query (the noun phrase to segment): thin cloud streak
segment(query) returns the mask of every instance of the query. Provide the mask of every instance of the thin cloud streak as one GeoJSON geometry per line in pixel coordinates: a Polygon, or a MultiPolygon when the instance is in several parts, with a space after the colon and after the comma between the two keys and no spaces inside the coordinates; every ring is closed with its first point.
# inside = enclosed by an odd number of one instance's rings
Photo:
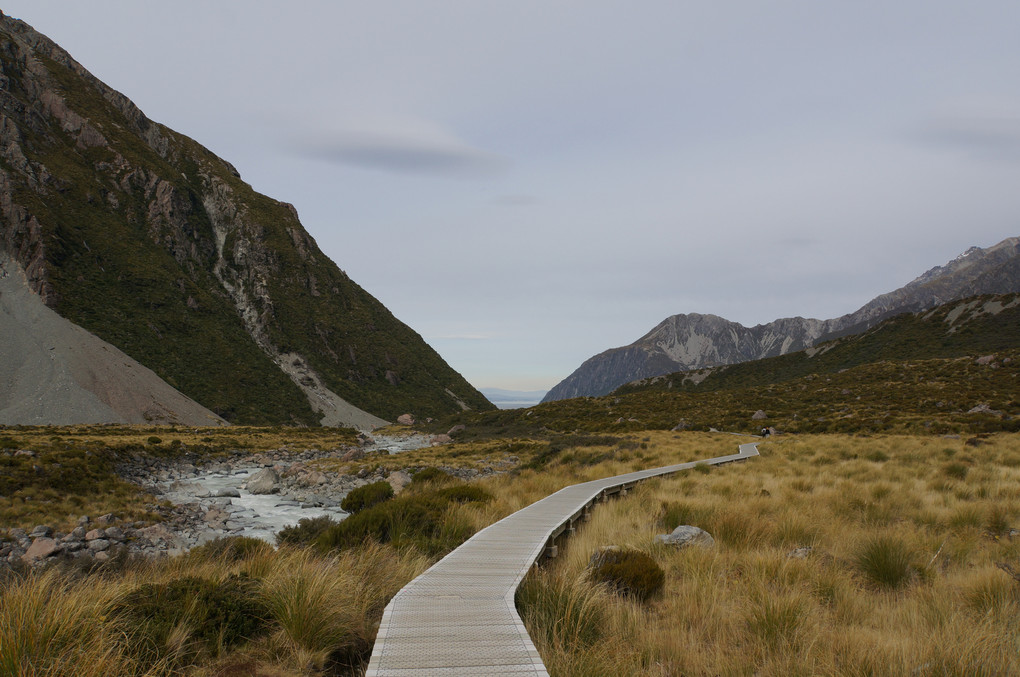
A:
{"type": "Polygon", "coordinates": [[[407,174],[453,178],[493,178],[505,173],[510,165],[506,158],[452,140],[421,138],[384,133],[351,131],[324,135],[303,140],[296,145],[296,151],[305,156],[330,162],[371,170],[407,174]]]}

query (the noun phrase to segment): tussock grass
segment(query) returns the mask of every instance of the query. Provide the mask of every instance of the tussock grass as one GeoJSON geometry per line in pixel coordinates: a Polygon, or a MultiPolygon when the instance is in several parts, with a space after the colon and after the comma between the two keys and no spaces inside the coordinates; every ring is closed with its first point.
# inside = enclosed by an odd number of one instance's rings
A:
{"type": "MultiPolygon", "coordinates": [[[[326,558],[298,549],[245,548],[238,556],[224,557],[225,547],[208,549],[156,563],[137,563],[116,575],[73,579],[55,569],[7,579],[0,587],[0,674],[25,676],[235,674],[311,675],[338,674],[361,667],[367,658],[384,605],[397,590],[427,567],[428,561],[418,553],[399,553],[388,546],[371,545],[326,558]],[[257,632],[227,636],[221,629],[223,590],[242,592],[235,582],[241,582],[244,594],[233,598],[236,612],[252,604],[268,611],[257,632]],[[166,591],[186,589],[194,593],[175,601],[166,591]],[[201,608],[203,595],[217,603],[201,608]]],[[[247,613],[234,617],[236,630],[254,617],[247,613]]]]}
{"type": "MultiPolygon", "coordinates": [[[[900,436],[867,437],[815,436],[775,439],[761,447],[762,456],[750,462],[643,483],[629,496],[600,506],[536,578],[544,590],[562,590],[584,579],[589,556],[601,546],[618,545],[649,553],[667,574],[661,595],[642,604],[612,596],[588,596],[614,640],[598,640],[588,649],[574,650],[553,636],[540,615],[524,615],[529,631],[554,674],[713,675],[1020,674],[1020,585],[994,566],[996,561],[1020,561],[1020,541],[1005,536],[1020,516],[1019,473],[1011,460],[1020,448],[1019,436],[1001,433],[975,449],[962,440],[900,436]],[[655,533],[664,533],[681,523],[699,526],[716,536],[716,547],[678,550],[652,544],[655,533]],[[949,457],[969,468],[963,478],[947,476],[944,468],[949,457]],[[804,558],[791,558],[793,549],[811,547],[804,558]]],[[[655,457],[669,438],[654,439],[647,452],[655,457]]]]}

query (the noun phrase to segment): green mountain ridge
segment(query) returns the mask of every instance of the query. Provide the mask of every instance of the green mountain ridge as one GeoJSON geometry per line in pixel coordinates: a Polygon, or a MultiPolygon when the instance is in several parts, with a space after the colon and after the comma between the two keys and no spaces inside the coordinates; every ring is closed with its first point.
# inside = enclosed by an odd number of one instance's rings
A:
{"type": "Polygon", "coordinates": [[[254,192],[231,165],[192,140],[146,118],[127,98],[100,82],[58,46],[22,22],[0,14],[0,245],[26,270],[32,288],[58,313],[124,351],[187,395],[233,423],[315,424],[326,420],[337,399],[389,421],[406,412],[427,417],[493,406],[413,331],[396,318],[325,256],[301,225],[294,207],[254,192]]]}

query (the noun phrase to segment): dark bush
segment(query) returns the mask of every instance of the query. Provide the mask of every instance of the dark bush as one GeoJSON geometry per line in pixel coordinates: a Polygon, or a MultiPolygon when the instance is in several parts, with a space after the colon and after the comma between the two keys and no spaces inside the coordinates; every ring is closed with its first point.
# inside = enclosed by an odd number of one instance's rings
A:
{"type": "Polygon", "coordinates": [[[391,542],[399,548],[413,547],[433,557],[450,551],[472,535],[473,530],[462,524],[451,524],[446,517],[452,503],[486,502],[492,499],[492,495],[479,487],[468,485],[457,485],[440,489],[424,490],[414,494],[405,494],[362,510],[323,530],[315,540],[315,545],[323,552],[360,546],[369,540],[385,543],[391,542]]]}
{"type": "Polygon", "coordinates": [[[324,514],[320,517],[300,519],[296,525],[286,527],[276,534],[277,545],[284,545],[305,546],[310,544],[314,541],[327,529],[340,523],[324,514]]]}
{"type": "Polygon", "coordinates": [[[437,494],[442,499],[459,503],[476,502],[487,503],[493,499],[492,494],[479,486],[465,484],[445,488],[438,491],[437,494]]]}
{"type": "Polygon", "coordinates": [[[342,500],[340,507],[344,510],[353,514],[392,498],[394,494],[392,486],[386,481],[379,481],[374,483],[355,488],[342,500]]]}
{"type": "Polygon", "coordinates": [[[655,560],[643,552],[632,550],[615,550],[603,552],[596,560],[589,572],[590,576],[594,581],[607,584],[621,594],[631,596],[641,601],[646,601],[661,591],[665,581],[665,573],[655,560]]]}
{"type": "Polygon", "coordinates": [[[185,666],[204,652],[215,655],[220,648],[230,648],[259,635],[266,627],[270,613],[260,600],[256,582],[247,576],[235,575],[220,582],[194,577],[179,578],[163,584],[145,584],[128,593],[114,607],[114,615],[123,620],[133,655],[146,665],[174,657],[176,649],[167,645],[175,628],[184,623],[190,630],[188,650],[175,656],[185,666]]]}
{"type": "Polygon", "coordinates": [[[269,551],[271,547],[269,543],[258,538],[238,536],[215,539],[192,549],[188,552],[188,557],[209,561],[215,561],[234,562],[246,559],[256,554],[269,551]]]}
{"type": "Polygon", "coordinates": [[[412,484],[421,485],[428,483],[444,482],[450,479],[450,475],[438,468],[434,467],[428,467],[417,472],[413,475],[412,484]]]}
{"type": "Polygon", "coordinates": [[[151,445],[157,445],[161,444],[163,440],[157,436],[151,436],[147,438],[147,443],[151,445]]]}

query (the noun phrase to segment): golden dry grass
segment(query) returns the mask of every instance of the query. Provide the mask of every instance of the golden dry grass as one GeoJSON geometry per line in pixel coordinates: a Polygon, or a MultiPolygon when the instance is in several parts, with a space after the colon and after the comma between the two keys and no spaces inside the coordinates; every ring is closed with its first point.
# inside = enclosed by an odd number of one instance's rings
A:
{"type": "Polygon", "coordinates": [[[997,561],[1018,561],[1020,540],[1007,538],[1005,525],[1020,526],[1020,435],[997,435],[975,448],[958,440],[910,437],[809,436],[776,440],[762,446],[762,457],[747,463],[643,483],[630,497],[601,506],[538,580],[549,589],[583,580],[589,557],[598,546],[614,544],[644,550],[668,572],[665,592],[658,600],[644,605],[598,593],[595,599],[605,617],[603,637],[579,651],[577,642],[559,641],[528,607],[522,613],[553,675],[631,674],[693,675],[1020,674],[1020,586],[994,567],[997,561]],[[718,542],[714,548],[677,550],[653,544],[654,534],[668,532],[667,513],[711,532],[718,542]],[[882,557],[876,566],[861,555],[872,551],[878,538],[880,556],[892,552],[906,557],[906,572],[892,584],[885,581],[882,557]],[[950,458],[970,469],[961,480],[944,467],[950,458]],[[789,552],[804,545],[814,548],[806,559],[789,558],[789,552]]]}
{"type": "Polygon", "coordinates": [[[113,576],[75,580],[54,570],[10,580],[0,587],[0,674],[23,677],[56,676],[208,674],[321,675],[328,662],[347,658],[358,665],[366,648],[370,648],[386,602],[405,584],[426,569],[426,559],[412,553],[400,554],[390,547],[372,545],[324,559],[304,550],[263,548],[240,560],[205,557],[200,553],[133,567],[113,576]],[[141,662],[131,626],[113,611],[126,594],[144,584],[161,584],[191,576],[221,582],[236,574],[247,574],[257,582],[257,593],[271,611],[269,632],[235,651],[201,652],[181,663],[180,657],[190,645],[192,628],[182,623],[164,647],[155,647],[160,660],[141,662]],[[248,671],[232,672],[245,665],[248,671]]]}

